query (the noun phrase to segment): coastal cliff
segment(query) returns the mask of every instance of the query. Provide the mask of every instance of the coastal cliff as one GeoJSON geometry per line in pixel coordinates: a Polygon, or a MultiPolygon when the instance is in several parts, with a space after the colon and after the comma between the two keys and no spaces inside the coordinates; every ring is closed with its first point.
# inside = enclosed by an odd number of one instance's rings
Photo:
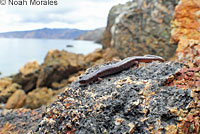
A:
{"type": "Polygon", "coordinates": [[[172,45],[169,41],[170,37],[170,21],[172,20],[174,9],[178,2],[177,0],[162,1],[158,0],[151,0],[143,1],[145,0],[138,1],[134,0],[122,5],[122,4],[112,7],[109,13],[107,25],[102,41],[104,48],[113,47],[119,52],[119,56],[122,58],[129,56],[151,54],[159,55],[167,59],[174,54],[176,49],[176,45],[172,45]]]}
{"type": "Polygon", "coordinates": [[[70,29],[56,29],[44,28],[42,29],[33,30],[27,31],[20,31],[12,32],[0,33],[0,37],[3,38],[30,38],[47,39],[74,39],[78,37],[84,33],[87,33],[89,30],[70,29]]]}

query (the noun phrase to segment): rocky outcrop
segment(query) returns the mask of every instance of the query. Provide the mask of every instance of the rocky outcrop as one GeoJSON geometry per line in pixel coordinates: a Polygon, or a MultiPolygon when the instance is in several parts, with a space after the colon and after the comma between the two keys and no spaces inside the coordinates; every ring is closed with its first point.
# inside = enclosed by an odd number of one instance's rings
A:
{"type": "Polygon", "coordinates": [[[13,81],[21,85],[24,91],[27,93],[35,88],[36,88],[36,84],[38,76],[38,72],[40,67],[40,64],[36,61],[31,61],[33,62],[29,62],[23,66],[20,70],[20,74],[19,72],[18,74],[13,76],[13,81]]]}
{"type": "Polygon", "coordinates": [[[124,5],[118,5],[112,8],[109,13],[108,22],[102,43],[103,41],[104,48],[111,47],[116,48],[120,57],[124,57],[137,55],[152,54],[159,55],[167,59],[172,56],[175,52],[176,46],[169,43],[170,35],[170,22],[172,18],[175,7],[178,1],[174,0],[167,1],[153,0],[149,0],[145,1],[143,0],[139,1],[133,0],[134,1],[128,2],[124,5]]]}
{"type": "Polygon", "coordinates": [[[52,87],[52,83],[55,82],[59,82],[64,79],[67,79],[69,76],[70,75],[77,72],[83,68],[84,66],[84,57],[83,55],[79,55],[67,52],[63,50],[63,51],[54,50],[50,50],[47,55],[44,62],[41,66],[39,70],[39,73],[37,81],[36,87],[44,87],[44,86],[48,87],[52,87]]]}
{"type": "Polygon", "coordinates": [[[172,27],[171,34],[171,39],[176,42],[180,41],[182,39],[190,39],[199,40],[200,38],[200,20],[199,22],[200,16],[200,1],[196,0],[181,0],[179,4],[177,5],[174,13],[174,17],[171,23],[172,27]]]}
{"type": "MultiPolygon", "coordinates": [[[[195,83],[200,80],[196,78],[196,75],[190,75],[190,79],[186,79],[186,75],[190,74],[189,70],[181,71],[185,68],[183,64],[175,62],[167,62],[163,63],[155,62],[147,64],[142,64],[136,69],[128,69],[117,74],[104,77],[100,83],[94,83],[84,86],[80,86],[77,81],[74,82],[59,95],[57,100],[45,109],[41,109],[30,111],[20,110],[20,115],[18,110],[14,110],[9,111],[5,114],[0,115],[0,130],[5,130],[6,126],[14,126],[14,130],[10,129],[11,132],[19,131],[25,133],[46,133],[48,130],[48,133],[134,133],[174,133],[178,132],[187,133],[199,133],[199,126],[198,124],[200,111],[198,109],[200,102],[197,89],[199,87],[190,84],[189,80],[195,79],[195,83]],[[185,80],[183,87],[180,85],[182,80],[185,80]]],[[[88,70],[88,74],[98,68],[97,66],[88,70]]],[[[194,72],[199,74],[198,69],[194,72]]]]}

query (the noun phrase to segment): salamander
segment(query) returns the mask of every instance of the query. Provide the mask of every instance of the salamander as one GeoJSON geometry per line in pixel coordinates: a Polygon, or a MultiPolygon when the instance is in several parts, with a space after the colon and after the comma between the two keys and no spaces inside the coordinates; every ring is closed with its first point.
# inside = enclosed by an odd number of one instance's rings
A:
{"type": "Polygon", "coordinates": [[[138,56],[128,57],[116,63],[111,65],[107,65],[99,69],[98,70],[83,76],[79,77],[79,78],[78,82],[82,85],[85,85],[89,83],[97,80],[102,77],[103,77],[120,72],[131,67],[132,66],[137,66],[139,62],[143,62],[148,63],[154,61],[158,61],[163,62],[165,61],[162,57],[154,55],[146,55],[144,56],[138,56]]]}

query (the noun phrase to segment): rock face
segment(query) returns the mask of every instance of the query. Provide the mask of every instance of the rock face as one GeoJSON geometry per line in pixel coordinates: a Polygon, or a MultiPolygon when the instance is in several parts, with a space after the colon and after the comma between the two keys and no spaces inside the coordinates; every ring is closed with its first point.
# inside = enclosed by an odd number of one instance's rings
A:
{"type": "Polygon", "coordinates": [[[199,67],[200,65],[200,42],[199,40],[187,39],[181,39],[178,44],[178,47],[176,51],[176,54],[174,58],[175,60],[186,64],[190,66],[191,67],[199,67]]]}
{"type": "Polygon", "coordinates": [[[108,22],[102,43],[103,41],[104,48],[111,47],[115,47],[118,52],[120,57],[124,57],[137,55],[152,54],[159,55],[167,59],[175,53],[176,46],[169,44],[170,34],[170,22],[172,18],[174,9],[177,3],[177,0],[162,1],[158,0],[142,0],[138,1],[134,0],[123,5],[118,5],[112,8],[109,13],[108,22]]]}
{"type": "Polygon", "coordinates": [[[170,38],[176,42],[177,42],[182,39],[192,39],[199,40],[200,38],[200,1],[198,0],[181,0],[179,4],[177,6],[174,13],[174,17],[172,23],[171,22],[172,27],[171,34],[173,36],[170,38]]]}

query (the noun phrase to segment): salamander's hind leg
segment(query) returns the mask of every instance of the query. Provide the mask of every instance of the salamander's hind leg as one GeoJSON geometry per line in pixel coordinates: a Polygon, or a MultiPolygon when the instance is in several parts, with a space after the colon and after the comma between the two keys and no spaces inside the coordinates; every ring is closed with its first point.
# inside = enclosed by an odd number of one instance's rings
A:
{"type": "Polygon", "coordinates": [[[102,80],[103,79],[98,77],[96,81],[94,82],[98,84],[102,81],[102,80]]]}

